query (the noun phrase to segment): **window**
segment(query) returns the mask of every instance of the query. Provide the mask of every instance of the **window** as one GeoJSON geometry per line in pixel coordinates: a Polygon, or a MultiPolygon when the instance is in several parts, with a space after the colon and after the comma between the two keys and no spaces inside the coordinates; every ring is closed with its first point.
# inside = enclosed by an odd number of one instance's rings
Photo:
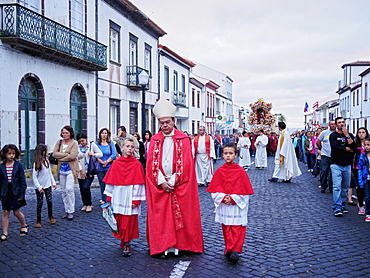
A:
{"type": "Polygon", "coordinates": [[[111,131],[111,137],[117,136],[116,131],[117,133],[117,130],[120,125],[120,101],[118,100],[110,99],[109,118],[109,128],[111,131]]]}
{"type": "Polygon", "coordinates": [[[195,90],[196,89],[192,88],[192,107],[195,107],[195,90]]]}
{"type": "Polygon", "coordinates": [[[356,101],[355,98],[355,91],[353,91],[352,96],[353,107],[354,106],[355,106],[356,101]]]}
{"type": "Polygon", "coordinates": [[[197,94],[197,108],[200,108],[200,91],[198,91],[197,94]]]}
{"type": "Polygon", "coordinates": [[[25,7],[35,12],[40,13],[41,8],[40,1],[41,0],[20,0],[19,3],[20,4],[25,7]]]}
{"type": "Polygon", "coordinates": [[[178,91],[178,75],[177,71],[174,71],[173,78],[173,91],[176,92],[178,91]]]}
{"type": "Polygon", "coordinates": [[[84,5],[83,1],[85,0],[72,0],[70,1],[71,19],[71,29],[81,33],[84,33],[84,24],[85,18],[84,5]]]}
{"type": "Polygon", "coordinates": [[[368,95],[368,84],[366,81],[364,89],[364,100],[367,101],[368,95]]]}
{"type": "Polygon", "coordinates": [[[149,76],[151,76],[151,46],[150,46],[147,44],[145,44],[144,57],[144,67],[147,71],[148,69],[149,76]]]}
{"type": "Polygon", "coordinates": [[[195,120],[192,120],[192,134],[195,134],[195,120]]]}
{"type": "Polygon", "coordinates": [[[181,76],[182,82],[182,92],[185,93],[186,87],[186,82],[185,75],[183,75],[181,76]]]}
{"type": "Polygon", "coordinates": [[[360,100],[359,92],[359,88],[356,92],[357,98],[356,104],[358,107],[359,103],[359,98],[360,100]]]}
{"type": "Polygon", "coordinates": [[[138,61],[138,57],[137,48],[138,38],[135,36],[131,34],[129,34],[129,65],[137,65],[138,61]]]}
{"type": "Polygon", "coordinates": [[[76,134],[82,131],[82,98],[80,90],[77,86],[72,89],[70,100],[70,109],[71,125],[73,128],[76,134]]]}
{"type": "Polygon", "coordinates": [[[166,66],[164,66],[164,90],[165,92],[169,92],[169,68],[166,66]]]}
{"type": "Polygon", "coordinates": [[[120,26],[112,22],[110,22],[110,35],[109,48],[110,61],[111,61],[119,63],[120,61],[120,26]]]}
{"type": "Polygon", "coordinates": [[[130,126],[129,133],[132,134],[135,132],[138,132],[138,103],[132,102],[130,102],[130,110],[129,114],[130,122],[130,126]]]}

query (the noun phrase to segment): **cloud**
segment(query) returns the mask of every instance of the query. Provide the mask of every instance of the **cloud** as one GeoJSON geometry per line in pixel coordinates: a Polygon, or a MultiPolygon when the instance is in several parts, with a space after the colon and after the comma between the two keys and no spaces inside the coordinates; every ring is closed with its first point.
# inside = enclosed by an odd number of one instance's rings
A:
{"type": "Polygon", "coordinates": [[[342,77],[341,67],[344,63],[360,60],[370,60],[370,18],[368,14],[370,2],[366,0],[349,1],[345,0],[313,0],[309,1],[285,0],[276,1],[266,0],[253,1],[249,0],[189,0],[185,1],[175,0],[132,0],[141,10],[167,31],[168,35],[160,39],[161,43],[168,46],[179,54],[208,66],[226,74],[234,80],[233,94],[236,104],[247,106],[261,96],[267,101],[273,102],[273,111],[282,113],[288,118],[288,127],[303,127],[303,108],[306,101],[312,106],[313,102],[323,99],[337,98],[337,83],[342,77]]]}

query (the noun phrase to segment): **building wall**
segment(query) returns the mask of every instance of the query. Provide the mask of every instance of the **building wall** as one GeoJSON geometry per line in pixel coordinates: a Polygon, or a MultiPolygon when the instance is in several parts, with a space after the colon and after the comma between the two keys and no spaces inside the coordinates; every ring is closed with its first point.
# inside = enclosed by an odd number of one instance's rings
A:
{"type": "MultiPolygon", "coordinates": [[[[144,68],[144,58],[145,44],[151,46],[151,72],[149,84],[149,89],[146,93],[146,104],[153,107],[158,96],[157,92],[158,84],[158,59],[157,55],[158,45],[158,40],[137,25],[105,2],[102,0],[99,9],[99,13],[106,16],[100,18],[99,23],[99,41],[108,46],[108,70],[104,72],[99,72],[99,107],[98,124],[99,128],[105,127],[109,127],[109,100],[114,99],[120,101],[120,114],[119,125],[124,125],[127,129],[130,125],[130,103],[137,104],[138,126],[136,131],[141,132],[141,90],[133,90],[127,87],[127,68],[130,64],[129,57],[129,49],[130,33],[137,38],[137,66],[144,68]],[[119,63],[110,61],[109,52],[110,21],[120,27],[119,34],[119,63]]],[[[151,108],[149,114],[149,127],[152,126],[151,108]]],[[[112,127],[112,133],[116,132],[112,127]]]]}

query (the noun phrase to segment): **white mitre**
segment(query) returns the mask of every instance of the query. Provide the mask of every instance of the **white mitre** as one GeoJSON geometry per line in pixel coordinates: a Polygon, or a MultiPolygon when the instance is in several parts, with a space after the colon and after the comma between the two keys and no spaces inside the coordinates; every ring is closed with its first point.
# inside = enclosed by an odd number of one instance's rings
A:
{"type": "Polygon", "coordinates": [[[165,99],[160,99],[155,105],[153,109],[153,112],[155,116],[159,119],[165,117],[175,117],[176,110],[176,106],[169,101],[165,99]]]}

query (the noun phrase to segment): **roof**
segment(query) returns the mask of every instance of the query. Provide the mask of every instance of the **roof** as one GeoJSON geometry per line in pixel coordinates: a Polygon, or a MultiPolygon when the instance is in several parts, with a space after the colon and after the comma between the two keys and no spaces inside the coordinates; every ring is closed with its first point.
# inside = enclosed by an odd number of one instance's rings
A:
{"type": "Polygon", "coordinates": [[[182,62],[183,63],[190,67],[194,67],[196,64],[182,57],[178,54],[166,46],[162,45],[158,45],[158,48],[161,49],[162,49],[172,56],[176,58],[182,62]]]}
{"type": "Polygon", "coordinates": [[[370,61],[354,61],[356,62],[352,62],[344,64],[343,64],[341,68],[343,68],[349,66],[370,66],[370,61]]]}
{"type": "Polygon", "coordinates": [[[145,30],[149,33],[157,38],[161,37],[168,34],[147,16],[137,7],[134,4],[127,0],[103,0],[110,4],[113,8],[117,9],[120,13],[124,15],[133,22],[137,24],[137,25],[145,30]]]}

